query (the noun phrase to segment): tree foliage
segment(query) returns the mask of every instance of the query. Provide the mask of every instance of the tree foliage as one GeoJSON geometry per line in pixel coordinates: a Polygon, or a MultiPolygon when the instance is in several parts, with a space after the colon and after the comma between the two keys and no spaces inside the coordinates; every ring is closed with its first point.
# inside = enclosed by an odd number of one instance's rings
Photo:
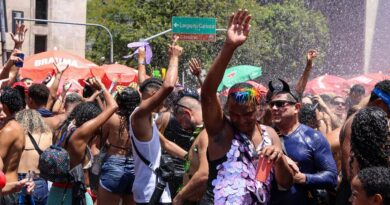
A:
{"type": "MultiPolygon", "coordinates": [[[[209,17],[217,17],[217,28],[226,28],[228,16],[239,8],[246,8],[252,13],[252,18],[250,38],[235,54],[230,64],[235,65],[245,64],[263,67],[264,78],[267,80],[276,77],[280,77],[291,80],[300,75],[305,64],[305,55],[308,49],[317,48],[323,56],[326,52],[329,39],[325,18],[321,13],[305,8],[303,0],[287,0],[282,3],[273,3],[262,5],[253,0],[223,0],[219,1],[209,0],[88,0],[87,22],[104,24],[113,32],[114,44],[114,60],[130,66],[135,67],[136,60],[124,60],[122,57],[132,52],[127,48],[127,44],[153,35],[171,28],[171,17],[176,16],[209,17]]],[[[193,57],[199,58],[207,70],[224,42],[224,33],[218,32],[217,42],[179,42],[185,48],[180,64],[181,72],[188,69],[188,60],[193,57]]],[[[102,30],[90,26],[87,30],[87,44],[91,46],[87,51],[87,58],[95,62],[100,63],[102,56],[109,60],[109,39],[102,30]]],[[[167,46],[172,34],[150,40],[153,52],[152,67],[167,67],[167,46]]]]}

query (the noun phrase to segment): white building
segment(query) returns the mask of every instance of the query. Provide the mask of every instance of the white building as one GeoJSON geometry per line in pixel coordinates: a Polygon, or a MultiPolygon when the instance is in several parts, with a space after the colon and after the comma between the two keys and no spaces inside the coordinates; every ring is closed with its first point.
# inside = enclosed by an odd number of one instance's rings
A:
{"type": "MultiPolygon", "coordinates": [[[[67,51],[83,57],[85,56],[85,44],[86,26],[69,25],[50,23],[42,23],[30,21],[24,21],[24,23],[28,28],[25,41],[22,50],[27,56],[44,51],[58,49],[58,50],[67,51]]],[[[12,32],[15,28],[16,21],[12,18],[15,16],[34,19],[45,19],[71,22],[86,23],[86,18],[87,0],[0,0],[5,2],[6,16],[6,32],[12,32]]],[[[6,43],[6,49],[10,52],[13,48],[13,42],[9,34],[7,34],[6,43]]]]}

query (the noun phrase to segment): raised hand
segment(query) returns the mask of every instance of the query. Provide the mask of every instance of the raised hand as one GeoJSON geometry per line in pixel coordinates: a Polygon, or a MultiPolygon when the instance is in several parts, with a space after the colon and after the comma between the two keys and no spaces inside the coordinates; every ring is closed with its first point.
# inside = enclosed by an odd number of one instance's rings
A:
{"type": "Polygon", "coordinates": [[[145,47],[140,47],[138,50],[138,58],[139,62],[141,60],[143,60],[144,62],[146,54],[145,47]]]}
{"type": "Polygon", "coordinates": [[[171,56],[179,57],[182,54],[183,48],[178,45],[176,45],[178,40],[179,40],[179,37],[178,36],[174,36],[173,39],[173,41],[171,45],[169,45],[169,52],[171,56]]]}
{"type": "Polygon", "coordinates": [[[229,22],[225,43],[233,47],[237,47],[244,43],[247,39],[249,35],[250,27],[250,23],[251,17],[250,13],[246,10],[241,10],[241,9],[237,11],[238,12],[232,14],[229,20],[229,22]]]}
{"type": "Polygon", "coordinates": [[[13,65],[18,62],[23,62],[23,59],[22,59],[16,55],[22,53],[20,50],[16,49],[14,49],[7,63],[9,63],[13,65]]]}
{"type": "Polygon", "coordinates": [[[58,74],[62,74],[69,66],[69,64],[66,64],[62,62],[57,62],[56,58],[54,58],[54,62],[53,64],[55,67],[57,75],[58,74]]]}
{"type": "Polygon", "coordinates": [[[309,61],[311,62],[317,57],[318,53],[315,49],[310,49],[307,54],[307,59],[308,63],[309,61]]]}
{"type": "Polygon", "coordinates": [[[19,49],[21,49],[23,43],[25,39],[25,35],[28,29],[27,28],[25,25],[18,22],[16,26],[16,29],[15,34],[11,33],[10,32],[11,37],[14,42],[14,48],[19,49]]]}
{"type": "Polygon", "coordinates": [[[64,93],[68,92],[72,85],[72,84],[73,83],[68,81],[64,83],[63,86],[63,92],[66,92],[64,93]]]}
{"type": "Polygon", "coordinates": [[[201,62],[195,58],[191,58],[190,62],[189,60],[189,65],[191,74],[195,76],[199,76],[201,73],[202,69],[201,62]]]}

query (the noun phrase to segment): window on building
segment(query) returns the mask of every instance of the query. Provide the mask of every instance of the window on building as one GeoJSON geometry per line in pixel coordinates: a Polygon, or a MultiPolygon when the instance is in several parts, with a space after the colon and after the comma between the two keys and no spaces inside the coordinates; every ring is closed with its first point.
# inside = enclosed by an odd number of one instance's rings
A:
{"type": "Polygon", "coordinates": [[[47,36],[40,35],[36,35],[35,38],[35,42],[34,51],[35,55],[37,53],[43,52],[47,50],[47,36]]]}
{"type": "MultiPolygon", "coordinates": [[[[36,0],[36,5],[35,9],[36,19],[48,19],[48,0],[36,0]]],[[[48,24],[45,22],[36,22],[36,24],[48,24]]]]}

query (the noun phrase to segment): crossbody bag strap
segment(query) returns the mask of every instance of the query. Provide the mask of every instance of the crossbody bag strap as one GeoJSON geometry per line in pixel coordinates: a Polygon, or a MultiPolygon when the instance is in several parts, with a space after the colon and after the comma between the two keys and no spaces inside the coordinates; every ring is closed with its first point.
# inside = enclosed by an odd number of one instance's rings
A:
{"type": "Polygon", "coordinates": [[[35,149],[38,153],[40,156],[43,152],[39,147],[37,143],[30,132],[28,132],[28,137],[29,135],[30,140],[32,143],[35,149]]]}
{"type": "Polygon", "coordinates": [[[143,156],[139,151],[132,136],[130,136],[130,137],[132,141],[132,143],[137,154],[142,161],[154,172],[156,171],[153,168],[153,163],[152,163],[143,156]]]}

